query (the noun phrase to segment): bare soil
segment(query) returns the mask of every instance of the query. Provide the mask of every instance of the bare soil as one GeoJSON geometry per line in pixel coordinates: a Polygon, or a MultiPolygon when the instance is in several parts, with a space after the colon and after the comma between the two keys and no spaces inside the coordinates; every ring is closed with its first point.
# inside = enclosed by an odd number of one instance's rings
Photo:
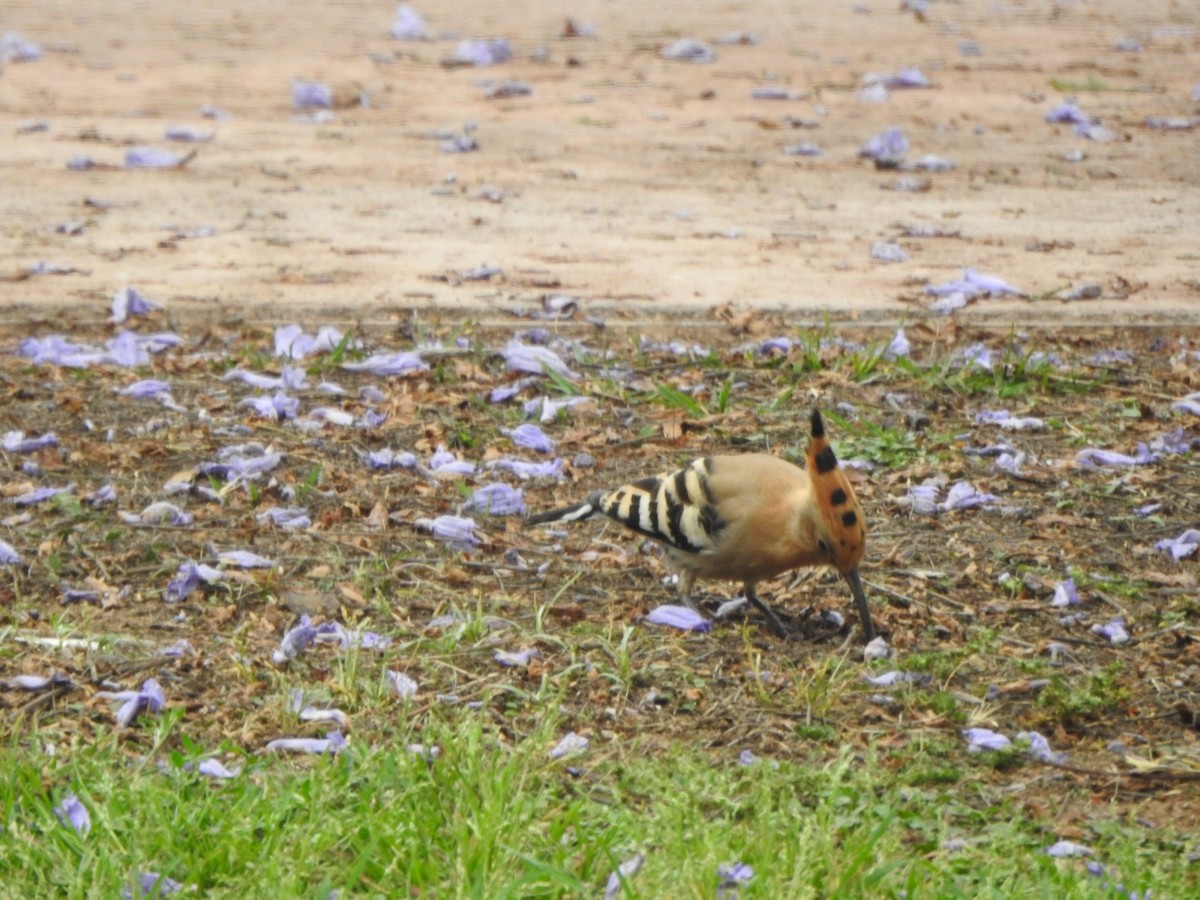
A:
{"type": "Polygon", "coordinates": [[[579,36],[569,38],[561,4],[465,2],[422,10],[433,36],[508,37],[514,59],[494,67],[451,66],[456,40],[395,41],[391,3],[147,3],[95,6],[31,1],[6,4],[0,27],[44,44],[43,59],[0,68],[0,258],[10,280],[0,283],[0,315],[17,322],[53,308],[99,308],[124,283],[169,304],[174,316],[322,317],[379,324],[410,308],[501,316],[553,289],[578,296],[591,316],[696,318],[724,303],[786,311],[790,321],[914,319],[924,315],[923,287],[973,267],[1019,286],[1026,298],[978,302],[958,316],[1003,323],[1196,322],[1200,151],[1195,131],[1145,128],[1147,117],[1196,119],[1200,10],[1186,1],[935,3],[921,16],[892,3],[659,3],[645,8],[581,1],[566,9],[579,36]],[[908,160],[935,153],[956,165],[943,173],[879,171],[857,153],[868,137],[894,124],[911,140],[908,160]],[[295,77],[328,83],[341,105],[326,124],[293,121],[289,81],[295,77]],[[887,103],[862,102],[857,95],[868,76],[919,65],[932,88],[892,91],[887,103]],[[1043,116],[1071,96],[1112,133],[1109,141],[1090,141],[1043,116]],[[165,171],[124,170],[124,151],[135,145],[197,152],[183,168],[165,171]],[[718,56],[710,65],[662,59],[659,51],[683,35],[710,42],[718,56]],[[211,143],[169,146],[162,134],[173,123],[213,129],[211,143]],[[479,151],[452,155],[439,151],[442,138],[471,126],[479,151]],[[870,258],[872,242],[896,239],[911,260],[890,265],[870,258]],[[531,95],[488,100],[484,88],[511,79],[528,83],[531,95]],[[1051,295],[1089,283],[1101,287],[1099,299],[1063,303],[1051,295]],[[27,267],[41,261],[77,268],[75,274],[27,278],[27,267]],[[752,88],[788,88],[796,100],[751,100],[752,88]],[[819,158],[787,156],[783,148],[803,140],[820,146],[819,158]],[[483,263],[504,271],[483,284],[459,276],[483,263]],[[936,227],[954,237],[902,237],[902,225],[936,227]],[[922,193],[888,190],[904,177],[928,182],[922,193]],[[712,44],[734,31],[756,35],[758,43],[712,44]],[[200,119],[205,103],[227,110],[228,122],[200,119]],[[113,169],[67,170],[78,155],[113,169]],[[216,230],[209,238],[178,237],[202,226],[216,230]],[[1122,38],[1140,42],[1140,53],[1116,49],[1122,38]],[[17,126],[38,119],[49,129],[28,133],[17,126]],[[83,225],[76,234],[55,233],[61,222],[83,225]]]}

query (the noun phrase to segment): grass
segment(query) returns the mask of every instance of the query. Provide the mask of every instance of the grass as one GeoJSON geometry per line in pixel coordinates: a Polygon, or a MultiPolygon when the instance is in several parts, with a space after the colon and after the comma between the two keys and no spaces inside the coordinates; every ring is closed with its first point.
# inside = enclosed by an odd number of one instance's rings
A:
{"type": "MultiPolygon", "coordinates": [[[[13,479],[78,480],[80,491],[35,508],[4,535],[26,558],[0,587],[0,682],[19,673],[67,671],[76,687],[54,699],[1,687],[0,897],[116,897],[138,872],[157,871],[212,896],[600,897],[614,868],[640,852],[645,864],[627,879],[625,897],[717,897],[719,866],[743,861],[757,873],[739,897],[1116,897],[1116,882],[1163,897],[1195,894],[1197,874],[1187,860],[1195,782],[1160,772],[1142,779],[1105,749],[1110,740],[1144,733],[1146,758],[1167,759],[1187,741],[1176,712],[1196,603],[1186,580],[1191,564],[1166,562],[1150,545],[1194,520],[1195,468],[1189,455],[1135,471],[1077,472],[1068,463],[1081,444],[1126,449],[1175,425],[1167,400],[1191,390],[1185,371],[1155,363],[1114,375],[1052,365],[1005,334],[992,339],[993,369],[964,366],[954,347],[919,341],[910,359],[884,360],[879,343],[848,342],[829,328],[798,333],[789,353],[763,357],[739,344],[681,358],[628,346],[573,355],[578,381],[551,376],[509,406],[487,403],[487,390],[510,380],[482,332],[471,331],[475,356],[407,380],[348,379],[334,362],[364,354],[348,340],[308,370],[421,400],[393,405],[382,427],[305,432],[231,415],[286,456],[278,471],[210,503],[197,494],[178,498],[199,516],[193,529],[120,526],[112,508],[88,504],[84,490],[112,478],[126,510],[159,498],[158,485],[228,441],[185,416],[162,446],[126,441],[146,410],[114,395],[103,371],[73,383],[90,418],[115,428],[117,439],[98,450],[34,370],[26,430],[59,429],[66,447],[36,457],[46,472],[26,474],[16,454],[0,460],[13,479]],[[770,583],[763,596],[800,635],[789,642],[764,636],[757,617],[719,623],[710,636],[681,635],[644,626],[642,613],[668,599],[662,559],[610,524],[578,523],[551,537],[499,518],[480,522],[489,542],[470,553],[437,544],[410,526],[414,517],[452,513],[487,475],[432,483],[415,473],[367,471],[359,453],[384,445],[427,453],[443,442],[474,462],[514,450],[499,428],[522,421],[521,401],[539,393],[590,396],[597,409],[545,424],[567,460],[585,448],[598,460],[557,481],[522,482],[531,509],[545,508],[703,454],[750,448],[799,456],[809,409],[821,404],[840,458],[866,457],[876,468],[854,482],[872,523],[868,562],[871,601],[898,656],[865,664],[854,641],[814,613],[848,605],[843,583],[820,572],[770,583]],[[388,651],[314,647],[282,666],[270,661],[299,599],[318,597],[345,626],[391,636],[388,651]],[[161,590],[184,558],[213,562],[211,549],[246,545],[281,564],[199,590],[182,604],[162,604],[161,590]],[[972,480],[1017,510],[915,517],[892,501],[929,476],[972,480]],[[271,738],[324,734],[288,706],[293,688],[349,717],[348,746],[338,757],[282,756],[264,750],[271,738]],[[999,753],[968,754],[961,730],[978,725],[1014,735],[1036,727],[1069,756],[1069,769],[1033,762],[1021,744],[999,753]],[[150,676],[163,682],[168,707],[119,733],[100,690],[137,687],[150,676]],[[1030,479],[1011,479],[960,451],[965,431],[979,444],[1002,437],[1031,452],[1030,479]],[[1002,403],[1051,422],[1045,432],[1003,434],[972,425],[977,410],[1002,403]],[[254,507],[278,504],[286,489],[320,526],[291,534],[255,525],[254,507]],[[1070,573],[1080,586],[1086,622],[1063,626],[1041,588],[1070,573]],[[61,589],[91,577],[130,591],[110,606],[60,604],[61,589]],[[1111,884],[1043,851],[1061,837],[1092,847],[1111,884]],[[1126,611],[1134,643],[1108,647],[1088,626],[1115,616],[1114,601],[1126,611]],[[71,790],[92,813],[92,831],[79,836],[52,813],[71,790]],[[95,648],[64,653],[18,641],[26,635],[92,638],[95,648]],[[548,752],[571,730],[589,738],[588,750],[557,761],[548,752]],[[898,668],[933,680],[881,688],[863,679],[898,668]],[[185,634],[197,653],[171,661],[147,654],[185,634]],[[400,700],[384,675],[404,671],[421,685],[416,699],[400,700]],[[496,649],[539,651],[527,667],[503,668],[492,659],[496,649]],[[215,755],[240,775],[214,782],[192,765],[215,755]],[[1157,518],[1137,519],[1129,511],[1151,498],[1166,501],[1157,518]],[[365,520],[377,502],[388,509],[387,528],[365,520]],[[436,759],[407,750],[412,743],[440,749],[436,759]],[[431,618],[449,611],[460,620],[430,628],[431,618]]],[[[279,365],[247,339],[232,356],[258,369],[279,365]]],[[[214,419],[234,410],[231,397],[212,406],[214,419]]]]}
{"type": "MultiPolygon", "coordinates": [[[[271,896],[421,896],[495,898],[597,896],[615,866],[639,851],[646,865],[629,880],[628,897],[714,897],[718,866],[740,860],[755,869],[746,897],[961,897],[1111,897],[1075,860],[1054,860],[1041,853],[1055,838],[983,777],[991,761],[960,771],[937,761],[939,746],[904,761],[907,777],[897,782],[877,758],[844,751],[825,763],[809,764],[761,759],[742,765],[731,751],[705,754],[683,743],[641,753],[600,743],[578,757],[550,760],[562,724],[550,714],[533,733],[501,740],[481,714],[451,712],[408,737],[442,749],[436,760],[395,746],[372,748],[354,740],[340,755],[287,760],[247,755],[231,742],[210,751],[167,752],[183,721],[176,715],[149,726],[154,742],[146,755],[132,756],[112,731],[41,754],[37,732],[12,738],[0,754],[6,777],[0,785],[2,896],[114,897],[140,872],[157,872],[198,887],[206,897],[271,896]],[[91,814],[91,831],[83,837],[58,821],[52,809],[73,791],[91,814]],[[216,782],[192,770],[192,764],[216,750],[239,776],[216,782]]],[[[1153,887],[1158,896],[1185,896],[1193,887],[1183,855],[1153,853],[1155,842],[1183,839],[1130,826],[1091,835],[1098,856],[1133,888],[1153,887]]]]}

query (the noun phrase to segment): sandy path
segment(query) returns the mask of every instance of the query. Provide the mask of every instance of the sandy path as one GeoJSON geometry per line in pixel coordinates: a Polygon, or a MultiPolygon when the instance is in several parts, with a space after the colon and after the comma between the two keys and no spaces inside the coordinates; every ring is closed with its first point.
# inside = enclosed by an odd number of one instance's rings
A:
{"type": "Polygon", "coordinates": [[[1200,7],[1188,2],[933,2],[923,18],[890,2],[617,3],[416,3],[434,35],[505,36],[515,59],[492,68],[446,67],[456,41],[401,42],[390,38],[393,3],[79,3],[31,1],[4,5],[0,26],[44,45],[40,61],[5,63],[0,72],[0,316],[11,323],[80,304],[100,320],[115,289],[130,283],[177,314],[384,321],[416,306],[502,317],[555,289],[577,296],[585,313],[613,318],[678,314],[701,318],[718,303],[785,310],[789,321],[854,318],[867,322],[925,317],[924,284],[955,279],[965,266],[996,275],[1035,297],[1090,283],[1102,286],[1102,299],[1064,303],[1054,299],[984,300],[955,314],[968,322],[1200,322],[1200,131],[1145,128],[1147,116],[1200,119],[1191,91],[1200,79],[1200,7]],[[216,131],[184,169],[134,172],[119,167],[132,145],[188,151],[163,139],[164,127],[178,123],[216,131]],[[954,161],[954,170],[936,173],[878,171],[857,152],[869,136],[894,124],[908,136],[910,161],[929,153],[954,161]],[[337,109],[328,123],[294,122],[289,82],[294,77],[319,80],[370,104],[337,109]],[[757,45],[713,45],[719,58],[710,64],[667,61],[657,51],[683,35],[710,41],[734,30],[761,34],[757,45]],[[864,75],[918,65],[934,87],[892,91],[887,102],[863,102],[864,75]],[[1091,141],[1043,116],[1070,96],[1115,139],[1091,141]],[[470,122],[479,152],[443,154],[436,132],[461,132],[470,122]],[[486,100],[487,81],[528,82],[530,96],[486,100]],[[870,259],[875,241],[896,241],[911,258],[898,264],[870,259]],[[72,275],[23,277],[28,267],[41,260],[82,270],[72,275]],[[959,237],[902,238],[901,223],[956,231],[959,237]],[[488,282],[463,281],[457,274],[485,263],[504,270],[488,282]],[[564,13],[595,28],[595,36],[563,38],[564,13]],[[789,88],[796,100],[752,100],[752,88],[789,88]],[[926,192],[885,190],[903,176],[928,179],[926,192]],[[820,146],[819,157],[788,156],[782,148],[804,140],[820,146]],[[79,155],[117,168],[70,171],[66,163],[79,155]],[[203,103],[229,111],[228,122],[200,118],[203,103]],[[216,230],[210,237],[172,238],[202,225],[216,230]],[[1140,53],[1113,49],[1120,39],[1138,40],[1140,53]],[[1057,90],[1052,79],[1086,87],[1104,90],[1057,90]],[[79,234],[56,233],[59,223],[78,223],[79,234]]]}

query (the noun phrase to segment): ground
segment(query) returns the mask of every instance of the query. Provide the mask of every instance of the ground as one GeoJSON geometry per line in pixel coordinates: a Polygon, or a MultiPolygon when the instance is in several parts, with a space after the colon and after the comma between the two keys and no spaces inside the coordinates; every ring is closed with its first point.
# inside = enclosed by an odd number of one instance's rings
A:
{"type": "MultiPolygon", "coordinates": [[[[1112,9],[1100,3],[931,4],[923,15],[888,4],[668,4],[635,11],[607,3],[522,3],[423,10],[433,41],[394,41],[391,4],[140,4],[130,13],[43,2],[8,5],[0,28],[43,43],[43,59],[0,68],[0,258],[0,432],[57,433],[57,447],[2,456],[5,504],[36,488],[74,483],[74,494],[3,514],[0,536],[24,558],[0,590],[0,679],[61,670],[76,684],[47,692],[0,691],[2,715],[70,745],[112,731],[112,705],[97,692],[159,678],[196,744],[259,750],[271,739],[302,729],[283,698],[297,682],[352,713],[355,742],[404,742],[452,696],[481,704],[497,735],[516,744],[546,710],[520,700],[553,683],[566,721],[610,761],[688,743],[713,753],[808,761],[860,749],[912,785],[952,785],[978,776],[961,736],[967,726],[1042,733],[1068,761],[1053,765],[990,756],[984,779],[1061,837],[1085,836],[1095,820],[1140,818],[1186,832],[1198,813],[1196,556],[1175,561],[1155,546],[1200,522],[1195,416],[1172,405],[1199,389],[1195,224],[1200,218],[1195,130],[1147,127],[1146,118],[1194,119],[1200,15],[1190,4],[1153,1],[1112,9]],[[869,462],[854,480],[870,524],[867,589],[895,659],[864,665],[850,596],[833,576],[816,570],[769,584],[763,593],[794,633],[780,641],[749,615],[697,636],[650,629],[641,617],[671,597],[660,557],[615,527],[583,522],[557,535],[503,518],[481,519],[482,544],[468,551],[433,540],[416,520],[454,512],[486,476],[431,480],[410,469],[370,470],[362,456],[385,447],[427,458],[439,446],[480,465],[515,450],[503,431],[525,420],[518,403],[544,394],[592,398],[544,425],[566,462],[564,480],[506,478],[536,510],[709,453],[756,449],[798,456],[810,407],[826,408],[840,456],[869,462]],[[256,391],[221,377],[235,366],[276,376],[275,324],[340,327],[357,342],[309,357],[300,408],[337,407],[357,422],[303,431],[238,406],[256,391]],[[100,345],[119,329],[107,322],[112,295],[128,284],[162,307],[132,327],[180,333],[185,343],[137,369],[38,365],[12,351],[33,334],[100,345]],[[393,637],[383,663],[363,651],[361,676],[323,647],[281,664],[271,656],[302,613],[393,637]],[[490,404],[489,391],[517,383],[499,352],[513,334],[539,326],[577,374],[525,385],[515,402],[490,404]],[[182,563],[249,548],[277,562],[166,603],[162,594],[182,563]],[[273,479],[229,487],[197,471],[227,445],[252,439],[284,454],[273,479]],[[965,267],[1003,279],[1021,295],[979,299],[948,317],[929,312],[925,287],[959,278],[965,267]],[[917,516],[903,498],[930,477],[996,494],[987,508],[917,516]],[[909,137],[908,163],[932,153],[955,163],[945,172],[898,171],[859,157],[863,143],[890,125],[909,137]],[[410,671],[422,688],[402,735],[382,699],[361,693],[380,665],[410,671]],[[429,370],[384,378],[344,372],[342,362],[428,345],[429,370]],[[453,66],[455,35],[510,38],[515,59],[495,67],[453,66]],[[338,106],[327,121],[297,121],[289,81],[297,77],[331,84],[338,106]],[[859,98],[869,74],[919,66],[933,84],[875,103],[859,98]],[[194,522],[176,527],[133,526],[117,517],[163,499],[169,481],[194,522]],[[178,169],[126,170],[124,151],[141,145],[196,152],[178,169]],[[1151,464],[1088,469],[1077,455],[1089,447],[1135,455],[1140,441],[1160,455],[1151,464]],[[141,376],[168,380],[181,412],[115,393],[141,376]],[[1044,116],[1069,98],[1108,131],[1092,141],[1044,116]],[[715,63],[666,61],[659,51],[685,35],[714,44],[715,63]],[[1044,420],[1044,429],[1007,434],[974,418],[997,407],[1044,420]],[[257,513],[296,501],[315,523],[296,532],[262,525],[257,513]],[[1004,439],[1028,457],[1016,474],[968,452],[1004,439]],[[1068,576],[1079,586],[1083,619],[1066,623],[1049,599],[1068,576]],[[214,129],[212,142],[171,146],[161,135],[170,123],[214,129]],[[893,668],[932,680],[885,692],[862,680],[893,668]],[[524,668],[499,668],[495,649],[540,651],[524,668]],[[911,259],[891,264],[871,258],[872,243],[897,242],[911,259]],[[487,86],[517,78],[532,94],[487,100],[487,86]],[[897,362],[881,355],[901,323],[913,348],[897,362]],[[1091,629],[1121,616],[1132,638],[1116,644],[1091,629]],[[749,91],[772,85],[795,92],[791,100],[751,100],[749,91]],[[467,133],[479,150],[444,154],[441,142],[467,133]],[[183,637],[192,650],[166,662],[152,652],[183,637]],[[86,497],[109,482],[117,503],[93,508],[86,497]],[[1095,284],[1099,298],[1062,301],[1055,294],[1095,284]],[[785,145],[815,142],[822,156],[787,156],[785,145]],[[63,605],[66,587],[96,591],[93,600],[63,605]],[[325,378],[349,390],[343,401],[314,389],[325,378]],[[990,369],[970,363],[979,342],[994,354],[990,369]],[[68,636],[86,642],[62,652],[43,642],[68,636]],[[229,119],[200,119],[202,104],[220,106],[229,119]],[[32,275],[42,260],[71,271],[32,275]],[[553,295],[574,298],[556,318],[553,295]],[[734,31],[759,39],[713,43],[734,31]]],[[[710,612],[735,586],[711,585],[710,612]]],[[[148,750],[136,729],[127,735],[131,754],[148,750]]]]}
{"type": "Polygon", "coordinates": [[[52,308],[95,308],[125,282],[170,303],[175,317],[328,315],[381,329],[414,306],[431,315],[466,308],[500,319],[554,289],[579,297],[586,314],[615,319],[684,313],[690,319],[722,303],[787,310],[791,320],[892,320],[922,315],[925,283],[948,281],[966,266],[1004,278],[1027,296],[976,303],[959,317],[997,322],[1195,321],[1198,145],[1193,130],[1148,129],[1147,118],[1192,120],[1199,14],[1190,3],[1151,0],[1139,4],[1055,3],[931,4],[922,16],[890,3],[659,4],[637,11],[609,3],[458,3],[451,11],[423,10],[431,36],[508,37],[514,60],[494,67],[451,66],[456,40],[395,41],[390,3],[331,3],[297,12],[292,4],[138,4],[134,12],[44,2],[7,4],[3,27],[44,45],[41,61],[5,64],[0,79],[0,117],[9,136],[1,149],[0,253],[15,283],[1,284],[4,315],[23,320],[52,308]],[[955,164],[947,173],[879,171],[858,150],[887,126],[899,126],[911,144],[908,163],[932,153],[955,164]],[[340,106],[324,124],[293,121],[291,79],[319,80],[332,88],[340,106]],[[929,78],[930,89],[893,90],[885,103],[858,98],[869,76],[915,66],[929,78]],[[197,152],[183,169],[124,171],[124,152],[142,146],[197,152]],[[1110,140],[1089,140],[1044,116],[1068,98],[1105,129],[1110,140]],[[718,58],[709,64],[665,60],[658,52],[682,36],[710,41],[718,58]],[[213,130],[211,143],[169,145],[163,129],[176,123],[213,130]],[[447,155],[439,144],[470,126],[479,151],[447,155]],[[878,241],[898,241],[911,260],[886,264],[869,256],[878,241]],[[530,85],[528,96],[486,100],[487,86],[514,80],[530,85]],[[37,261],[78,268],[77,274],[23,279],[37,261]],[[1098,284],[1099,299],[1062,302],[1054,293],[1098,284]],[[461,274],[486,263],[504,271],[486,282],[464,280],[461,274]],[[819,157],[788,156],[783,148],[806,140],[820,147],[819,157]],[[795,100],[752,100],[750,91],[783,87],[795,100]],[[952,237],[905,237],[905,226],[934,227],[952,237]],[[902,178],[929,183],[923,192],[887,190],[902,178]],[[227,122],[201,119],[204,104],[227,111],[227,122]],[[70,172],[68,162],[82,155],[102,167],[70,172]],[[756,43],[711,43],[740,31],[756,43]],[[38,120],[49,129],[27,132],[17,126],[38,120]],[[206,225],[213,236],[187,238],[206,225]]]}

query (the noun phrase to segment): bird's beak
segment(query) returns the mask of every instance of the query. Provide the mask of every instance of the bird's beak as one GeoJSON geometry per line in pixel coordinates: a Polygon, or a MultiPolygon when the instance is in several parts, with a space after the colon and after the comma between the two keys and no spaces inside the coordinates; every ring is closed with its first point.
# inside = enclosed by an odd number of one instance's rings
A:
{"type": "Polygon", "coordinates": [[[862,584],[857,567],[856,567],[843,574],[850,586],[858,611],[865,638],[868,642],[875,639],[876,634],[870,609],[862,584]]]}

